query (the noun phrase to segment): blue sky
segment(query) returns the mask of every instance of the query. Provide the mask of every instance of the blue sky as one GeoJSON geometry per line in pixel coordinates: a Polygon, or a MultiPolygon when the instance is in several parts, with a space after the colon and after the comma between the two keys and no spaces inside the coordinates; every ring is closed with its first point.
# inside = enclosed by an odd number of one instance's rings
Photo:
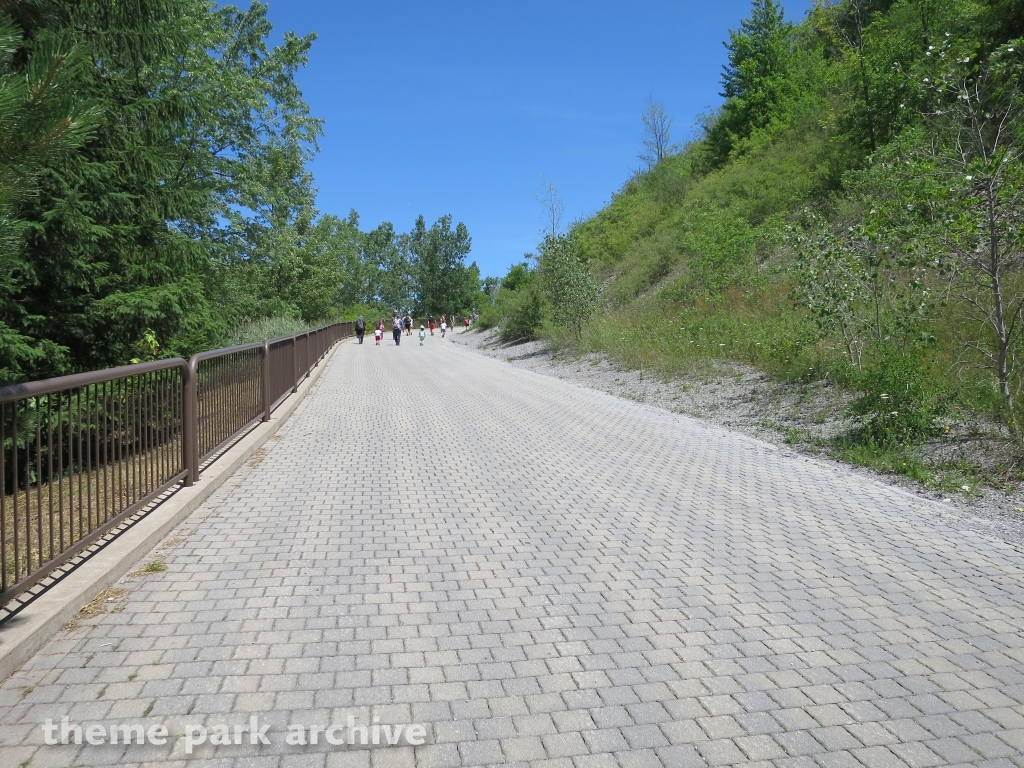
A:
{"type": "MultiPolygon", "coordinates": [[[[430,222],[447,213],[466,223],[473,238],[472,255],[485,275],[501,275],[538,242],[542,208],[535,199],[545,178],[559,189],[569,221],[599,211],[640,164],[642,112],[651,93],[674,118],[673,139],[686,140],[699,113],[720,103],[719,76],[727,54],[722,42],[750,11],[750,0],[687,1],[619,0],[497,2],[485,0],[400,1],[268,0],[275,32],[318,33],[308,66],[297,77],[313,114],[326,120],[326,134],[313,167],[320,211],[344,216],[354,207],[364,230],[390,220],[399,231],[408,231],[419,213],[430,222]]],[[[810,3],[805,0],[787,5],[787,15],[797,21],[810,3]]]]}

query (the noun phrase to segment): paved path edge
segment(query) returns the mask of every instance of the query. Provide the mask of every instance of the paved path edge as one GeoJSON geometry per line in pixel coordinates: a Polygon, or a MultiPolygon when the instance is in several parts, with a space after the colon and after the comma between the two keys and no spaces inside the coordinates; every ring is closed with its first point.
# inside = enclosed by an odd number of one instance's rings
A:
{"type": "Polygon", "coordinates": [[[304,400],[339,348],[348,339],[341,339],[298,388],[297,396],[290,397],[277,409],[268,422],[259,425],[215,461],[201,476],[201,480],[191,487],[183,487],[143,518],[0,627],[0,684],[7,679],[85,606],[124,575],[175,528],[182,523],[262,447],[280,428],[304,400]]]}

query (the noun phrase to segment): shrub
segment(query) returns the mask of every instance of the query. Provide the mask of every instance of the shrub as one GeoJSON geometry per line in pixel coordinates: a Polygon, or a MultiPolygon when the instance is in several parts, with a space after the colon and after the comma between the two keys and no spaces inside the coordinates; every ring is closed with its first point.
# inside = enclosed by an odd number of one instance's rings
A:
{"type": "Polygon", "coordinates": [[[594,312],[597,305],[598,289],[592,278],[589,266],[581,257],[575,235],[571,233],[563,236],[548,236],[540,246],[539,273],[540,283],[551,305],[551,315],[555,323],[571,330],[577,339],[581,339],[584,324],[594,312]]]}
{"type": "Polygon", "coordinates": [[[941,428],[938,420],[948,412],[951,399],[949,393],[931,383],[933,379],[919,355],[903,356],[889,352],[867,368],[855,386],[863,393],[851,406],[851,413],[864,421],[852,437],[859,442],[883,446],[889,446],[912,443],[938,433],[941,428]]]}
{"type": "Polygon", "coordinates": [[[500,337],[504,342],[525,341],[535,338],[543,321],[544,309],[542,297],[535,286],[531,284],[518,290],[506,293],[503,302],[503,314],[501,322],[500,337]]]}

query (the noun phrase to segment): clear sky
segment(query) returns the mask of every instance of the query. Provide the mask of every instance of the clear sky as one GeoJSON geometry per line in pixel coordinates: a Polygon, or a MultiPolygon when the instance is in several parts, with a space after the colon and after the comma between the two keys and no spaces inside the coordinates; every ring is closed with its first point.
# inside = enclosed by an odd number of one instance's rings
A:
{"type": "MultiPolygon", "coordinates": [[[[313,114],[326,120],[326,134],[313,167],[320,211],[344,216],[354,207],[365,230],[390,220],[399,231],[408,231],[419,213],[430,223],[445,213],[465,222],[473,239],[472,255],[484,274],[500,276],[538,243],[542,210],[536,199],[545,178],[560,190],[568,221],[597,212],[639,166],[642,135],[640,116],[651,93],[674,118],[673,140],[688,139],[698,114],[721,103],[719,76],[727,55],[722,42],[750,11],[750,0],[671,1],[639,0],[432,0],[413,2],[402,0],[268,0],[275,32],[318,33],[308,67],[297,76],[313,114]]],[[[798,21],[810,2],[792,0],[786,14],[798,21]]]]}

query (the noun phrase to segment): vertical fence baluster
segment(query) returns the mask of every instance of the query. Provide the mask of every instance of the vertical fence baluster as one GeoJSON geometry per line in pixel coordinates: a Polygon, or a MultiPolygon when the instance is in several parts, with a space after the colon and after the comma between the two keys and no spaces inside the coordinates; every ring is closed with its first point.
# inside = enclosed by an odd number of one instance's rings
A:
{"type": "Polygon", "coordinates": [[[164,435],[163,430],[164,422],[163,418],[164,414],[163,410],[165,379],[162,372],[157,375],[154,393],[154,425],[155,467],[154,471],[157,488],[164,482],[164,435]]]}
{"type": "Polygon", "coordinates": [[[157,388],[155,392],[155,419],[154,428],[155,432],[154,443],[156,447],[156,453],[157,461],[155,474],[157,487],[163,484],[165,475],[164,468],[165,455],[163,451],[164,443],[164,413],[163,409],[164,401],[164,393],[166,382],[165,372],[159,372],[157,379],[157,388]]]}
{"type": "Polygon", "coordinates": [[[154,463],[153,418],[154,420],[153,393],[155,385],[154,373],[150,372],[147,376],[146,399],[147,410],[146,427],[146,466],[147,480],[146,495],[150,494],[156,487],[155,481],[156,475],[154,463]]]}
{"type": "Polygon", "coordinates": [[[168,437],[167,428],[168,383],[169,377],[166,371],[161,376],[160,402],[159,413],[160,437],[160,457],[161,457],[159,482],[162,485],[169,476],[169,470],[167,450],[168,437]]]}
{"type": "Polygon", "coordinates": [[[83,480],[83,470],[81,430],[81,387],[77,387],[72,390],[71,395],[73,401],[69,415],[69,485],[71,528],[72,540],[82,537],[82,501],[84,497],[83,480]]]}
{"type": "Polygon", "coordinates": [[[93,455],[92,446],[93,434],[92,401],[94,397],[95,386],[88,386],[86,390],[86,460],[87,464],[86,483],[87,498],[86,515],[86,530],[90,532],[93,528],[92,522],[93,506],[93,455]]]}
{"type": "Polygon", "coordinates": [[[101,484],[102,498],[98,512],[98,525],[102,525],[108,519],[111,506],[115,503],[112,496],[115,468],[112,463],[113,447],[112,442],[112,436],[118,433],[115,413],[112,409],[114,382],[104,382],[100,388],[101,403],[100,430],[100,471],[98,475],[98,480],[101,484]]]}
{"type": "Polygon", "coordinates": [[[38,396],[35,400],[36,442],[35,475],[37,540],[36,545],[37,549],[36,558],[36,564],[41,566],[44,547],[42,489],[43,482],[42,477],[43,472],[42,459],[42,442],[41,438],[42,426],[41,422],[42,410],[38,396]]]}
{"type": "Polygon", "coordinates": [[[17,401],[12,406],[12,411],[13,479],[12,487],[13,493],[13,521],[14,547],[13,581],[17,583],[19,579],[20,551],[19,520],[20,516],[19,503],[19,477],[18,454],[18,430],[17,401]]]}
{"type": "Polygon", "coordinates": [[[119,433],[122,437],[119,441],[119,450],[121,458],[120,464],[123,469],[123,504],[130,504],[134,491],[135,477],[134,468],[133,421],[132,417],[134,392],[134,378],[129,376],[118,382],[118,386],[120,393],[118,400],[119,433]]]}
{"type": "Polygon", "coordinates": [[[143,495],[148,495],[155,487],[153,483],[154,475],[152,460],[152,388],[154,384],[153,373],[146,374],[144,434],[145,442],[145,473],[146,481],[143,495]]]}
{"type": "Polygon", "coordinates": [[[174,467],[173,450],[175,441],[174,434],[174,379],[169,370],[165,376],[164,399],[164,422],[165,428],[164,433],[165,449],[164,453],[165,461],[165,472],[164,477],[165,481],[174,474],[174,467]]]}
{"type": "Polygon", "coordinates": [[[93,451],[91,462],[95,476],[95,505],[92,511],[94,516],[90,520],[90,530],[93,530],[99,526],[102,507],[102,444],[102,436],[104,429],[102,403],[102,384],[93,388],[94,424],[91,432],[93,440],[91,447],[93,451]]]}
{"type": "Polygon", "coordinates": [[[133,376],[130,380],[130,405],[128,411],[129,420],[126,435],[130,449],[131,461],[130,459],[131,472],[130,491],[125,500],[126,504],[131,505],[138,497],[141,484],[141,448],[139,440],[140,408],[141,376],[133,376]]]}
{"type": "Polygon", "coordinates": [[[0,402],[0,558],[0,591],[6,593],[9,584],[8,575],[8,557],[10,553],[10,548],[8,542],[7,519],[6,484],[6,404],[0,402]]]}
{"type": "Polygon", "coordinates": [[[113,491],[115,499],[115,508],[120,509],[125,505],[128,485],[127,466],[125,455],[124,422],[124,409],[122,405],[125,396],[124,379],[119,379],[111,383],[111,390],[108,402],[112,420],[118,425],[115,434],[119,436],[112,440],[111,450],[112,458],[113,491]]]}
{"type": "Polygon", "coordinates": [[[53,558],[55,554],[54,523],[53,455],[54,450],[53,441],[52,416],[53,416],[52,401],[53,395],[47,395],[47,447],[48,501],[47,505],[48,515],[48,551],[46,561],[53,558]]]}
{"type": "Polygon", "coordinates": [[[64,451],[63,428],[63,391],[57,393],[58,399],[57,415],[58,421],[58,505],[59,527],[59,551],[63,552],[65,548],[65,518],[64,495],[64,451]]]}
{"type": "Polygon", "coordinates": [[[140,462],[140,487],[136,498],[140,498],[148,493],[150,489],[149,484],[148,430],[148,402],[149,374],[145,374],[140,377],[140,399],[139,408],[140,418],[139,422],[140,462]]]}

